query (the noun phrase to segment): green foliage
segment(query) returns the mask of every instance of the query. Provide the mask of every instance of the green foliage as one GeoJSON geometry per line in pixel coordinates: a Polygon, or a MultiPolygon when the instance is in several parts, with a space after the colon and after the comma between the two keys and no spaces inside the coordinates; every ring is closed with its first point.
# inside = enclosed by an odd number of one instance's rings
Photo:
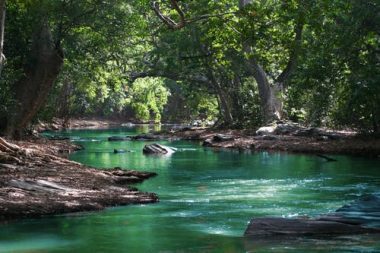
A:
{"type": "Polygon", "coordinates": [[[289,89],[288,108],[306,111],[305,120],[316,125],[322,124],[335,127],[353,127],[365,131],[378,131],[380,122],[380,95],[379,85],[380,81],[379,62],[380,36],[378,32],[380,25],[380,18],[371,19],[368,17],[376,17],[376,11],[380,8],[374,1],[336,1],[332,4],[318,6],[319,10],[316,14],[313,25],[307,31],[304,44],[304,54],[298,71],[289,89]],[[316,22],[322,19],[322,23],[316,22]]]}
{"type": "MultiPolygon", "coordinates": [[[[91,0],[85,1],[15,0],[7,2],[6,36],[4,53],[7,57],[7,63],[2,74],[0,84],[0,114],[8,114],[12,102],[12,86],[23,74],[23,67],[34,62],[27,58],[35,31],[44,20],[48,20],[56,45],[62,46],[65,56],[65,62],[59,78],[49,96],[44,110],[39,117],[47,118],[55,116],[64,117],[91,115],[104,116],[126,115],[133,116],[142,121],[188,121],[197,119],[218,120],[223,124],[232,127],[256,127],[263,124],[263,120],[257,83],[243,62],[248,57],[254,58],[266,72],[270,83],[274,84],[277,77],[286,66],[294,48],[294,26],[301,21],[305,23],[297,69],[286,84],[283,96],[285,113],[290,119],[308,124],[336,127],[352,127],[365,131],[379,131],[380,121],[380,75],[379,60],[380,28],[379,5],[376,0],[362,1],[351,0],[289,1],[254,1],[241,11],[236,0],[206,1],[179,1],[187,19],[208,15],[208,17],[192,23],[179,30],[168,29],[155,15],[148,0],[130,1],[113,0],[109,1],[91,0]],[[252,49],[250,54],[243,49],[246,42],[252,49]],[[127,115],[130,110],[135,115],[127,115]],[[134,79],[140,75],[145,78],[134,79]]],[[[181,18],[166,0],[160,0],[161,10],[175,21],[181,18]]]]}
{"type": "Polygon", "coordinates": [[[146,122],[152,120],[158,124],[161,120],[161,115],[170,95],[169,91],[164,85],[164,80],[161,78],[140,78],[135,81],[128,91],[128,98],[126,104],[130,106],[134,110],[136,118],[141,121],[146,122]]]}

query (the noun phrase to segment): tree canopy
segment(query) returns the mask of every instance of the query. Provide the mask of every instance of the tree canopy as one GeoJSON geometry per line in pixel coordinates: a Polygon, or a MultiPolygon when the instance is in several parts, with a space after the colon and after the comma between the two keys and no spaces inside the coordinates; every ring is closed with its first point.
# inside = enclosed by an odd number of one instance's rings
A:
{"type": "Polygon", "coordinates": [[[0,2],[1,13],[6,13],[1,25],[5,28],[1,59],[0,102],[0,131],[11,136],[19,135],[34,121],[53,117],[114,116],[141,121],[188,122],[195,119],[216,121],[216,126],[240,128],[254,128],[274,120],[287,119],[306,124],[339,128],[351,128],[367,132],[379,132],[380,121],[380,3],[374,0],[349,0],[279,1],[275,0],[257,1],[250,0],[192,1],[161,0],[155,1],[88,0],[84,1],[58,0],[14,0],[0,2]]]}

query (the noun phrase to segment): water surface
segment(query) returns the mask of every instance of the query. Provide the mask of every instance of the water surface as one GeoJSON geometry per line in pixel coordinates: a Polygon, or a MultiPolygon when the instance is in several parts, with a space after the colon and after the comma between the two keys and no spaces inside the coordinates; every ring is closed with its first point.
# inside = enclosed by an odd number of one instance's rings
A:
{"type": "Polygon", "coordinates": [[[275,216],[290,217],[301,215],[314,216],[319,214],[331,212],[361,195],[380,191],[380,160],[342,156],[334,156],[339,162],[328,162],[316,156],[298,155],[279,153],[251,153],[217,150],[201,147],[198,142],[177,141],[160,143],[178,148],[178,152],[170,156],[143,156],[142,147],[149,142],[130,141],[124,142],[108,142],[107,137],[117,135],[133,135],[149,131],[147,127],[100,130],[76,130],[60,133],[83,145],[86,149],[72,154],[71,159],[94,167],[105,168],[119,167],[158,172],[158,176],[136,186],[141,190],[158,193],[160,199],[160,203],[149,205],[139,205],[111,208],[101,212],[72,214],[40,219],[23,220],[6,224],[0,226],[0,252],[306,252],[380,252],[380,236],[350,236],[325,239],[305,238],[290,240],[255,241],[243,239],[243,233],[251,217],[275,216]],[[114,148],[130,150],[130,153],[116,154],[112,153],[114,148]]]}

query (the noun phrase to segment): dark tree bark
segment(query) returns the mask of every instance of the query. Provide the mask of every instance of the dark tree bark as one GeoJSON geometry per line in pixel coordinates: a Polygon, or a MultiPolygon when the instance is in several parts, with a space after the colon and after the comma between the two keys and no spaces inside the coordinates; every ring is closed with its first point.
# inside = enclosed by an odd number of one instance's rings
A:
{"type": "Polygon", "coordinates": [[[0,77],[2,72],[2,71],[5,61],[5,57],[3,53],[4,39],[5,20],[6,12],[6,0],[0,0],[0,77]]]}
{"type": "Polygon", "coordinates": [[[208,72],[208,78],[210,81],[211,86],[215,92],[218,100],[219,107],[219,111],[223,119],[223,125],[226,126],[233,124],[234,119],[233,116],[231,106],[228,97],[229,97],[225,92],[215,77],[215,76],[213,72],[209,67],[208,72]]]}
{"type": "Polygon", "coordinates": [[[13,113],[9,116],[7,124],[6,135],[12,138],[18,138],[22,136],[23,132],[45,101],[58,75],[63,64],[63,52],[59,43],[54,43],[50,29],[45,22],[40,28],[33,39],[29,62],[24,69],[24,74],[19,81],[16,82],[14,86],[14,92],[16,103],[13,113]]]}

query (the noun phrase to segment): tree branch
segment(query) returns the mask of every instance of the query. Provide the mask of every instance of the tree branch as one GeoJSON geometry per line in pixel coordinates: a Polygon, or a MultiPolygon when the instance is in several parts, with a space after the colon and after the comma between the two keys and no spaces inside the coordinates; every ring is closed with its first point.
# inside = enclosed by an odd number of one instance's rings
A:
{"type": "Polygon", "coordinates": [[[298,56],[301,48],[302,42],[302,36],[304,25],[304,23],[303,14],[301,13],[296,25],[295,26],[295,37],[293,42],[291,51],[287,65],[281,74],[277,77],[276,82],[285,85],[286,82],[290,76],[295,70],[297,66],[298,60],[298,56]]]}
{"type": "Polygon", "coordinates": [[[177,12],[180,18],[180,20],[178,23],[169,17],[164,15],[161,10],[160,7],[159,3],[155,0],[152,4],[152,8],[156,14],[169,28],[174,30],[178,30],[185,27],[188,24],[196,22],[214,17],[221,17],[230,14],[234,14],[237,12],[228,12],[217,14],[209,14],[203,15],[189,19],[186,19],[185,14],[181,8],[180,7],[177,0],[169,0],[173,9],[177,12]]]}
{"type": "Polygon", "coordinates": [[[174,30],[180,29],[184,27],[186,23],[185,17],[183,12],[178,5],[177,1],[173,0],[170,0],[173,8],[176,10],[180,17],[180,21],[181,22],[177,23],[169,17],[164,15],[161,10],[160,7],[159,3],[155,1],[155,2],[152,3],[152,7],[157,16],[170,28],[174,30]]]}

